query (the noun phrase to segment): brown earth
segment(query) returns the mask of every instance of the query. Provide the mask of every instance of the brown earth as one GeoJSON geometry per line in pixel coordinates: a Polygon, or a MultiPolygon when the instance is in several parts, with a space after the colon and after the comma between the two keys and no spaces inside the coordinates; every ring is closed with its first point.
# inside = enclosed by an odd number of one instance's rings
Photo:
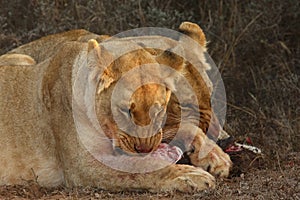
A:
{"type": "Polygon", "coordinates": [[[38,186],[38,184],[31,182],[24,186],[0,186],[0,199],[125,199],[141,199],[158,199],[162,200],[171,199],[205,199],[209,200],[214,199],[281,199],[300,199],[300,153],[288,154],[289,159],[283,162],[279,170],[263,169],[252,169],[249,173],[242,174],[238,177],[234,177],[229,179],[218,180],[216,189],[193,194],[173,193],[158,193],[136,192],[131,192],[113,193],[108,191],[104,191],[96,188],[76,188],[70,189],[61,187],[61,188],[46,189],[38,186]]]}
{"type": "Polygon", "coordinates": [[[128,199],[300,199],[300,67],[300,2],[296,0],[284,1],[280,0],[240,1],[233,0],[223,1],[199,0],[182,1],[170,0],[163,1],[153,0],[115,0],[107,1],[101,0],[79,1],[67,0],[0,0],[0,55],[20,45],[46,35],[72,29],[83,28],[99,34],[114,34],[133,28],[147,26],[163,27],[176,29],[182,21],[190,21],[198,23],[203,29],[209,41],[209,53],[216,63],[222,75],[227,95],[227,120],[224,128],[232,135],[242,142],[249,137],[255,145],[263,150],[264,158],[249,166],[253,158],[245,160],[243,169],[233,174],[232,178],[224,180],[219,180],[216,190],[192,194],[173,193],[169,194],[157,194],[134,192],[113,193],[94,188],[59,188],[47,189],[39,187],[37,183],[29,182],[24,186],[0,186],[0,199],[128,199]]]}

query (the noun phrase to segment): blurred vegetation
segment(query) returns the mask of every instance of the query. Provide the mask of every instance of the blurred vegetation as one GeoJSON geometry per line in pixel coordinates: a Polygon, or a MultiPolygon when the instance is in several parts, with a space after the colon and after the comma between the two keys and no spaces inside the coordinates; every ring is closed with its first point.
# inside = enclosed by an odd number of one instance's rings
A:
{"type": "Polygon", "coordinates": [[[198,23],[203,29],[209,41],[209,53],[213,58],[222,74],[226,89],[228,102],[228,107],[226,128],[229,133],[239,138],[251,137],[255,145],[260,146],[274,164],[269,166],[277,166],[277,159],[284,159],[287,152],[300,151],[300,87],[299,83],[300,73],[300,47],[299,43],[300,33],[300,0],[242,0],[190,0],[186,1],[172,0],[112,0],[108,1],[100,0],[0,0],[0,54],[20,45],[46,35],[72,29],[83,28],[99,34],[115,34],[121,31],[144,26],[166,27],[176,30],[181,21],[190,21],[198,23]]]}

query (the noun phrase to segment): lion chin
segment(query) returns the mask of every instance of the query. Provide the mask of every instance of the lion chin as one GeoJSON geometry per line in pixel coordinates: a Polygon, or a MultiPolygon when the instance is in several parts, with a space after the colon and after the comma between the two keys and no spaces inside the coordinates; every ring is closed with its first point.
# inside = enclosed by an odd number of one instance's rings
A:
{"type": "Polygon", "coordinates": [[[212,85],[206,73],[210,66],[205,62],[206,42],[205,35],[198,25],[188,22],[183,22],[178,29],[183,34],[178,41],[154,36],[144,37],[116,38],[94,34],[84,30],[74,30],[45,37],[19,47],[0,57],[0,143],[1,149],[0,184],[23,184],[28,180],[36,180],[41,186],[52,187],[63,185],[68,187],[83,186],[91,186],[113,191],[136,190],[145,190],[153,192],[168,191],[195,192],[215,187],[215,176],[227,177],[232,164],[229,156],[207,137],[209,125],[215,128],[212,136],[219,134],[222,130],[212,111],[210,100],[212,85]],[[185,43],[188,37],[200,46],[192,50],[200,64],[200,74],[192,63],[175,53],[179,43],[185,43]],[[183,151],[189,160],[189,164],[175,164],[182,157],[183,151]],[[148,47],[150,43],[157,43],[169,50],[148,47]],[[186,103],[181,104],[175,91],[184,96],[186,103]],[[129,47],[135,49],[116,57],[118,53],[129,47]],[[192,88],[194,94],[178,87],[186,85],[192,88]],[[145,171],[145,173],[132,173],[136,167],[145,171]],[[182,123],[181,118],[188,116],[192,121],[182,123]],[[190,99],[197,99],[198,105],[189,102],[190,99]],[[151,74],[151,80],[159,80],[159,82],[146,81],[151,74]],[[200,113],[199,121],[195,117],[200,113]],[[122,166],[128,167],[122,171],[122,166]]]}

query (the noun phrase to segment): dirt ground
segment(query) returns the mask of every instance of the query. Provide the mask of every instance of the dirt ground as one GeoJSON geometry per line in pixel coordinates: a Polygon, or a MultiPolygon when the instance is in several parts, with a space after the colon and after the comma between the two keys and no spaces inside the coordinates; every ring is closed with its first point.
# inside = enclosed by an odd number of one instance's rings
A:
{"type": "Polygon", "coordinates": [[[214,199],[252,199],[291,199],[300,200],[300,152],[287,155],[288,159],[282,163],[280,170],[262,169],[253,169],[248,172],[237,177],[233,177],[228,179],[218,180],[216,189],[214,190],[191,194],[175,193],[158,193],[136,192],[131,192],[113,193],[95,188],[76,188],[70,189],[61,187],[50,189],[43,188],[32,182],[28,182],[28,184],[24,186],[0,186],[0,198],[3,199],[122,199],[126,200],[133,199],[158,199],[162,200],[173,199],[186,199],[190,200],[195,199],[205,199],[209,200],[214,199]]]}
{"type": "Polygon", "coordinates": [[[109,1],[99,0],[54,0],[0,0],[0,55],[16,47],[46,35],[72,29],[83,28],[99,34],[108,34],[112,35],[128,29],[147,26],[164,27],[176,30],[181,21],[190,21],[198,23],[203,29],[209,42],[208,51],[220,70],[225,85],[227,98],[227,111],[225,129],[233,136],[243,143],[249,137],[255,146],[261,148],[264,154],[264,159],[260,159],[258,164],[253,164],[251,159],[245,161],[246,167],[236,173],[230,179],[219,180],[215,190],[193,194],[171,193],[162,193],[156,194],[141,192],[131,192],[113,193],[95,188],[42,188],[36,183],[30,182],[22,186],[0,186],[0,199],[162,199],[300,199],[300,68],[300,2],[296,0],[284,1],[280,0],[240,1],[233,0],[223,1],[199,0],[182,1],[172,0],[161,1],[155,0],[113,0],[109,1]]]}

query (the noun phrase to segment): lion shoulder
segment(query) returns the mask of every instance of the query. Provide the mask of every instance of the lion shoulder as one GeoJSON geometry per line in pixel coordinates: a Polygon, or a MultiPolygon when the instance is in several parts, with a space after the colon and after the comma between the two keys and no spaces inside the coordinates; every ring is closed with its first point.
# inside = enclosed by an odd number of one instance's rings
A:
{"type": "Polygon", "coordinates": [[[1,56],[0,57],[0,66],[4,66],[5,65],[9,66],[14,65],[32,65],[36,64],[36,62],[32,57],[28,55],[22,54],[12,53],[14,54],[5,54],[1,56]]]}
{"type": "MultiPolygon", "coordinates": [[[[57,54],[58,50],[62,47],[67,43],[77,42],[84,43],[88,42],[90,39],[94,39],[98,41],[99,42],[101,42],[109,37],[110,36],[96,34],[83,29],[78,29],[76,30],[72,30],[47,36],[41,38],[21,46],[12,50],[12,51],[8,52],[8,54],[18,54],[27,55],[27,58],[30,57],[37,63],[39,63],[54,55],[55,54],[57,54]]],[[[27,64],[23,58],[23,62],[27,64]]],[[[12,57],[16,58],[16,56],[12,57]]]]}

